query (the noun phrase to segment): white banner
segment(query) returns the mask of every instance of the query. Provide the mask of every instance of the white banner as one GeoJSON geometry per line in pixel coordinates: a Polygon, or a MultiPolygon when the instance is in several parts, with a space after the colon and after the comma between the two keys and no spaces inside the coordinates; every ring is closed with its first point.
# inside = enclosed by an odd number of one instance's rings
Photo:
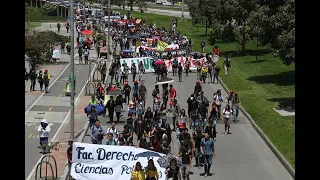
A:
{"type": "MultiPolygon", "coordinates": [[[[75,142],[73,144],[71,175],[71,176],[78,180],[130,180],[132,171],[135,167],[136,162],[140,162],[143,168],[147,167],[148,157],[136,157],[140,153],[147,152],[148,150],[140,148],[136,148],[131,146],[124,146],[102,145],[91,144],[75,142]]],[[[164,173],[165,169],[160,167],[157,162],[158,157],[151,157],[154,161],[154,163],[158,171],[159,176],[159,180],[165,180],[165,175],[164,173]]],[[[162,157],[164,155],[159,153],[162,157]]]]}
{"type": "MultiPolygon", "coordinates": [[[[131,67],[134,62],[136,66],[138,72],[138,66],[142,60],[145,70],[145,72],[154,72],[154,68],[152,66],[152,58],[150,57],[141,57],[139,58],[128,58],[120,59],[121,64],[126,63],[128,66],[130,70],[129,69],[129,73],[131,73],[131,67]]],[[[206,62],[206,58],[202,58],[200,59],[191,59],[189,68],[191,71],[195,71],[197,70],[197,66],[199,62],[203,64],[206,62]]],[[[168,60],[164,60],[167,68],[168,70],[168,72],[172,72],[172,61],[175,59],[172,59],[168,60]]],[[[185,68],[184,65],[185,65],[186,57],[177,57],[178,62],[180,62],[183,67],[184,68],[185,68]]],[[[190,61],[190,58],[189,59],[190,61]]]]}

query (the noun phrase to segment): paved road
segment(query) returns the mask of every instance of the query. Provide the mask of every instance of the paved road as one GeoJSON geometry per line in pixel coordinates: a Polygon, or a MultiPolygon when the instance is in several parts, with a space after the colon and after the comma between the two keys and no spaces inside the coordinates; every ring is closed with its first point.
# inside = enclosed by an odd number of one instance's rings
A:
{"type": "MultiPolygon", "coordinates": [[[[239,116],[240,123],[235,124],[231,124],[231,135],[225,135],[221,133],[224,132],[224,124],[217,124],[217,128],[218,134],[217,133],[216,152],[217,156],[214,160],[211,170],[216,175],[205,177],[201,174],[205,170],[194,167],[190,170],[195,173],[191,175],[191,179],[234,180],[291,180],[293,179],[260,137],[249,123],[241,112],[239,116]]],[[[177,98],[181,108],[187,109],[186,99],[192,93],[196,80],[196,74],[192,73],[188,79],[183,76],[183,82],[179,82],[175,81],[173,84],[177,91],[177,98]]],[[[148,95],[149,99],[147,102],[147,107],[151,105],[150,97],[155,84],[155,76],[152,74],[148,74],[143,77],[148,90],[148,95]]],[[[211,100],[213,92],[218,89],[222,89],[222,94],[225,98],[227,94],[223,90],[220,84],[202,84],[206,96],[211,100]]],[[[105,132],[110,125],[105,122],[108,121],[104,118],[100,118],[105,132]]],[[[172,152],[177,155],[178,151],[176,139],[175,138],[172,147],[172,152]]],[[[117,129],[122,131],[124,123],[120,123],[117,127],[117,129]]],[[[88,135],[83,142],[90,143],[91,141],[88,135]]],[[[177,77],[172,77],[172,72],[168,77],[177,80],[177,77]]],[[[170,117],[168,123],[172,126],[172,121],[170,117]]],[[[124,117],[120,120],[124,122],[124,117]]],[[[195,164],[194,158],[192,163],[195,164]]],[[[124,112],[125,115],[128,112],[124,112]]],[[[225,103],[223,105],[224,108],[225,103]]]]}
{"type": "MultiPolygon", "coordinates": [[[[148,13],[152,13],[162,15],[164,15],[176,17],[181,17],[182,14],[181,11],[177,11],[161,9],[151,8],[148,7],[146,11],[144,12],[148,13]]],[[[184,18],[191,18],[189,12],[184,12],[184,18]]],[[[137,8],[139,7],[133,7],[133,10],[136,11],[141,11],[137,8]]],[[[112,6],[115,10],[119,8],[118,6],[112,6]]],[[[126,7],[126,9],[130,8],[131,7],[126,7]]]]}
{"type": "MultiPolygon", "coordinates": [[[[70,97],[65,97],[65,86],[67,81],[70,74],[70,65],[64,72],[58,71],[54,73],[51,83],[57,78],[59,79],[55,82],[49,90],[49,93],[43,95],[39,94],[33,97],[26,97],[28,100],[28,106],[26,103],[25,128],[25,177],[27,178],[41,156],[40,151],[37,147],[39,146],[39,138],[36,129],[42,119],[37,119],[34,117],[39,117],[38,112],[45,112],[45,117],[49,123],[53,123],[52,129],[50,135],[49,140],[51,140],[56,133],[61,124],[65,122],[66,117],[70,108],[70,97]],[[62,75],[59,77],[60,73],[62,75]]],[[[78,65],[78,58],[76,55],[75,60],[75,72],[77,77],[76,88],[76,98],[85,84],[88,78],[89,70],[89,65],[78,65]]],[[[56,23],[47,23],[42,24],[43,30],[48,29],[55,31],[58,29],[55,27],[56,23]],[[50,28],[50,24],[51,24],[51,29],[50,28]]],[[[95,50],[90,50],[91,58],[95,59],[96,57],[95,50]]],[[[60,34],[67,35],[65,28],[61,28],[60,34]]],[[[62,61],[64,61],[70,56],[68,55],[64,55],[68,57],[63,57],[62,61]]],[[[92,64],[91,68],[94,66],[92,64]]]]}

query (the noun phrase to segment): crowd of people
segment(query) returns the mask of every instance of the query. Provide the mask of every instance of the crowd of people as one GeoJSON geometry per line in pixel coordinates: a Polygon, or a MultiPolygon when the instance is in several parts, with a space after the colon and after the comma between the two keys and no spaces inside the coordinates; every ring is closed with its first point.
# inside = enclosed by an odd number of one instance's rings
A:
{"type": "MultiPolygon", "coordinates": [[[[183,165],[179,167],[176,159],[171,159],[170,163],[166,169],[165,173],[167,177],[173,180],[180,179],[190,179],[189,174],[192,167],[204,168],[204,176],[211,175],[210,171],[212,162],[215,156],[216,126],[217,122],[223,120],[225,127],[224,134],[231,134],[230,129],[230,121],[237,122],[239,104],[240,100],[238,94],[231,90],[227,98],[223,99],[220,88],[214,93],[210,102],[202,89],[201,80],[205,85],[208,76],[211,83],[218,82],[218,77],[220,68],[208,54],[206,63],[199,62],[197,73],[197,80],[193,91],[185,102],[181,102],[176,99],[177,92],[172,84],[162,84],[161,94],[159,85],[156,85],[152,91],[152,97],[148,97],[148,91],[142,80],[144,69],[143,64],[133,64],[130,69],[126,63],[121,64],[119,58],[114,58],[111,66],[109,70],[109,86],[106,77],[106,64],[101,68],[102,82],[98,84],[95,90],[96,95],[91,98],[89,105],[101,104],[105,107],[102,113],[97,112],[93,105],[87,115],[90,122],[89,130],[92,144],[102,144],[103,139],[106,138],[106,145],[129,146],[133,146],[150,150],[164,154],[172,154],[171,148],[174,142],[178,144],[179,152],[176,156],[180,158],[183,165]],[[100,114],[110,120],[111,126],[106,129],[102,128],[99,118],[100,114]],[[116,124],[119,124],[121,116],[125,116],[125,122],[122,129],[116,129],[116,124]],[[105,95],[113,91],[121,92],[120,94],[112,95],[109,100],[105,100],[105,95]],[[181,109],[179,103],[185,103],[189,104],[187,109],[181,109]],[[152,101],[152,107],[146,107],[146,101],[152,101]],[[222,109],[222,104],[225,100],[229,103],[222,109]],[[123,115],[125,105],[127,105],[127,115],[123,115]],[[171,113],[172,125],[167,122],[171,113]],[[132,79],[129,79],[129,70],[131,71],[132,79]],[[116,120],[114,120],[114,113],[115,112],[116,120]]],[[[152,159],[149,159],[147,168],[142,168],[138,161],[131,175],[131,180],[154,180],[159,178],[157,170],[152,159]]],[[[175,41],[181,38],[178,32],[177,38],[167,35],[174,33],[175,27],[168,31],[160,28],[145,26],[145,21],[142,25],[138,26],[139,31],[154,35],[159,34],[161,39],[168,41],[175,41]]],[[[127,48],[127,43],[135,44],[132,39],[122,39],[117,38],[119,32],[130,34],[132,32],[129,27],[121,28],[117,24],[113,24],[113,44],[120,43],[121,50],[127,48]]],[[[184,68],[175,58],[173,62],[173,76],[179,76],[179,81],[182,81],[182,74],[184,69],[187,77],[189,71],[188,66],[191,60],[187,60],[184,68]]],[[[165,65],[158,66],[154,65],[157,81],[167,76],[168,72],[165,65]]],[[[159,58],[157,54],[152,54],[144,53],[142,49],[141,56],[153,56],[155,61],[159,58]]],[[[230,67],[230,60],[223,65],[230,67]]],[[[176,27],[177,21],[171,26],[176,27]]],[[[214,50],[216,54],[218,50],[214,50]]]]}

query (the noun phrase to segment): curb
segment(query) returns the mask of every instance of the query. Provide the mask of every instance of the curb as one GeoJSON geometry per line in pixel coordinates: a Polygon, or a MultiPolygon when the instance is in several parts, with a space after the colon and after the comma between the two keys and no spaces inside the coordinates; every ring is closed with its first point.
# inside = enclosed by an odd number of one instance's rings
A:
{"type": "MultiPolygon", "coordinates": [[[[269,139],[258,126],[252,118],[245,110],[244,108],[240,106],[239,109],[244,115],[248,120],[255,130],[267,145],[271,150],[280,162],[292,177],[294,180],[295,178],[295,171],[290,164],[285,158],[272,143],[269,139]]],[[[219,77],[219,81],[221,85],[224,89],[225,91],[229,92],[229,90],[225,84],[224,84],[220,78],[219,77]]]]}
{"type": "MultiPolygon", "coordinates": [[[[83,129],[79,137],[77,142],[82,142],[84,139],[87,133],[89,125],[89,121],[88,120],[85,124],[83,129]]],[[[66,160],[65,167],[65,168],[62,175],[59,179],[62,180],[68,180],[69,177],[68,176],[69,169],[68,164],[68,160],[66,160]]],[[[112,63],[112,57],[107,68],[106,75],[107,73],[106,79],[108,78],[109,74],[109,70],[112,63]]],[[[96,69],[94,67],[93,73],[96,69]]]]}

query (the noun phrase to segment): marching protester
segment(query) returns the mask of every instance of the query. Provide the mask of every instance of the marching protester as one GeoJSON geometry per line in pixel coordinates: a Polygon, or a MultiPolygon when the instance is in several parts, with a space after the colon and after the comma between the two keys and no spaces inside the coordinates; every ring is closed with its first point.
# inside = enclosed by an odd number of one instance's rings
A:
{"type": "Polygon", "coordinates": [[[215,153],[214,140],[211,138],[210,138],[208,133],[205,133],[203,138],[201,139],[200,148],[201,153],[204,157],[205,158],[204,171],[204,175],[205,177],[212,174],[210,174],[210,170],[212,163],[214,157],[215,159],[216,154],[215,153]]]}
{"type": "Polygon", "coordinates": [[[91,127],[91,131],[90,135],[92,139],[92,144],[102,144],[102,140],[104,135],[104,132],[101,126],[100,125],[100,121],[97,119],[94,126],[91,127]]]}

